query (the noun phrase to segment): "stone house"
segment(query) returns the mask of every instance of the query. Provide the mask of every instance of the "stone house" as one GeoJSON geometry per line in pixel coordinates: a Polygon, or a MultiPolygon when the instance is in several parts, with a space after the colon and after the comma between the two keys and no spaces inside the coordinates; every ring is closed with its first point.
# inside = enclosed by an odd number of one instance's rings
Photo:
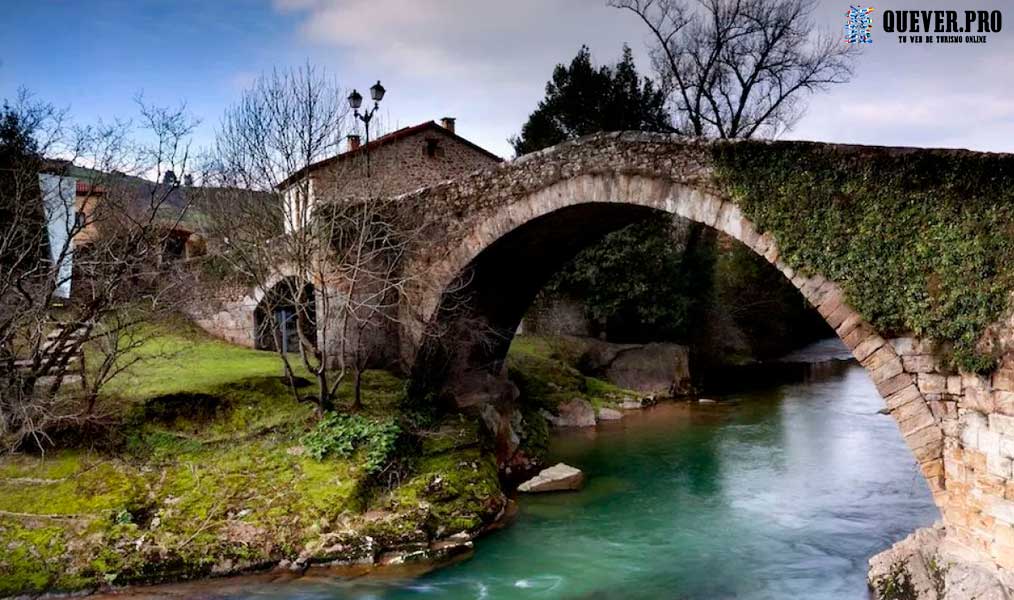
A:
{"type": "Polygon", "coordinates": [[[371,195],[394,196],[493,166],[501,162],[501,158],[457,134],[454,118],[444,117],[439,124],[433,121],[399,129],[362,145],[359,135],[347,135],[347,146],[344,152],[311,165],[292,174],[278,186],[285,196],[287,214],[286,225],[289,231],[293,223],[303,223],[317,201],[331,190],[338,196],[348,199],[361,199],[371,195]],[[309,199],[301,198],[308,189],[309,199]]]}

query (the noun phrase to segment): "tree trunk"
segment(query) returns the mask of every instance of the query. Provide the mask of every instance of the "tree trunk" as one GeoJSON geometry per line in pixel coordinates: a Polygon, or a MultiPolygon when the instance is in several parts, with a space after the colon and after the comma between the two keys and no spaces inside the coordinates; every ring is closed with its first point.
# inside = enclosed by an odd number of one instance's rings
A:
{"type": "Polygon", "coordinates": [[[352,409],[354,411],[359,411],[362,407],[361,395],[362,381],[362,369],[357,368],[354,372],[354,399],[352,409]]]}

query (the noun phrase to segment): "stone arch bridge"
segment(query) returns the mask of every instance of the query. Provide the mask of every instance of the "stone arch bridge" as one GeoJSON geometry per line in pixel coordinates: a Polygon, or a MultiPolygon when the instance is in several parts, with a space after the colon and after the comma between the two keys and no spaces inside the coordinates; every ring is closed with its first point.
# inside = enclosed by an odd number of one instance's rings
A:
{"type": "MultiPolygon", "coordinates": [[[[721,231],[745,244],[781,272],[819,312],[867,370],[924,475],[945,523],[948,539],[977,558],[1014,572],[1014,321],[1009,310],[991,327],[999,346],[993,348],[1001,363],[988,375],[957,372],[945,366],[929,340],[880,332],[849,304],[841,282],[811,270],[795,269],[782,257],[775,233],[758,229],[718,176],[714,150],[722,144],[752,144],[771,154],[802,149],[848,156],[859,164],[926,159],[930,161],[1000,160],[1012,174],[1014,157],[960,151],[832,145],[801,142],[690,142],[663,134],[627,133],[594,135],[528,155],[503,165],[403,195],[402,206],[424,225],[419,249],[406,267],[410,282],[398,327],[385,330],[380,341],[412,374],[413,391],[420,396],[434,391],[479,414],[502,436],[509,434],[514,396],[503,375],[506,352],[523,314],[550,276],[584,247],[656,210],[674,214],[721,231]]],[[[248,343],[253,316],[210,327],[241,343],[248,343]]],[[[837,189],[813,191],[848,201],[847,181],[837,189]]],[[[254,293],[235,304],[251,314],[258,299],[254,293]]],[[[844,273],[845,278],[862,278],[864,273],[844,273]]]]}
{"type": "MultiPolygon", "coordinates": [[[[403,195],[405,210],[418,211],[426,223],[425,249],[409,267],[421,284],[412,289],[403,310],[426,316],[428,327],[405,327],[398,341],[404,361],[411,365],[416,390],[441,389],[453,395],[459,406],[479,405],[480,410],[507,410],[511,392],[497,385],[511,338],[527,308],[550,276],[582,248],[653,211],[664,211],[718,229],[748,246],[779,270],[819,312],[867,370],[920,467],[946,524],[949,538],[977,556],[1014,570],[1014,369],[1010,340],[1014,322],[1009,315],[993,328],[1001,332],[1003,363],[988,376],[956,372],[945,367],[928,341],[911,336],[886,337],[849,305],[841,285],[817,272],[797,270],[783,261],[775,234],[759,230],[716,180],[713,146],[743,142],[690,142],[663,134],[627,133],[594,135],[538,152],[489,170],[403,195]]],[[[899,160],[930,154],[940,158],[977,156],[973,152],[833,145],[798,142],[748,142],[769,145],[773,151],[800,146],[852,155],[862,161],[899,160]]]]}

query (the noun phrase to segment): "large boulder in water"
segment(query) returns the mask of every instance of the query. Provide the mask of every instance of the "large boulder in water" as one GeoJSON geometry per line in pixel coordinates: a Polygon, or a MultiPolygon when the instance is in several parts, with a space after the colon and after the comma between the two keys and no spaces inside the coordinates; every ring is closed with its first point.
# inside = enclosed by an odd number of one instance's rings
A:
{"type": "Polygon", "coordinates": [[[689,352],[685,346],[669,343],[617,344],[589,338],[567,338],[583,348],[578,361],[578,367],[585,374],[603,378],[620,387],[652,395],[675,396],[689,395],[693,392],[689,369],[689,352]]]}
{"type": "Polygon", "coordinates": [[[561,462],[553,466],[543,470],[535,477],[523,483],[518,487],[518,491],[531,493],[542,492],[577,490],[583,486],[584,480],[584,475],[582,471],[561,462]]]}

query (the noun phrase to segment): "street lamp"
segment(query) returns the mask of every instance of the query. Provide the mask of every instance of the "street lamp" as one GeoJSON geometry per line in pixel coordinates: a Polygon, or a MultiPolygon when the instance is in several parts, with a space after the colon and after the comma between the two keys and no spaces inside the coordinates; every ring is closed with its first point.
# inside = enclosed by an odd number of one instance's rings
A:
{"type": "Polygon", "coordinates": [[[370,177],[370,169],[369,146],[370,139],[369,134],[369,125],[374,114],[379,107],[379,103],[384,97],[386,91],[378,79],[376,84],[370,87],[370,94],[374,104],[373,109],[365,109],[361,114],[359,109],[362,105],[363,97],[354,89],[347,99],[351,108],[354,110],[354,116],[363,122],[365,127],[365,149],[367,168],[367,177],[370,177]]]}

